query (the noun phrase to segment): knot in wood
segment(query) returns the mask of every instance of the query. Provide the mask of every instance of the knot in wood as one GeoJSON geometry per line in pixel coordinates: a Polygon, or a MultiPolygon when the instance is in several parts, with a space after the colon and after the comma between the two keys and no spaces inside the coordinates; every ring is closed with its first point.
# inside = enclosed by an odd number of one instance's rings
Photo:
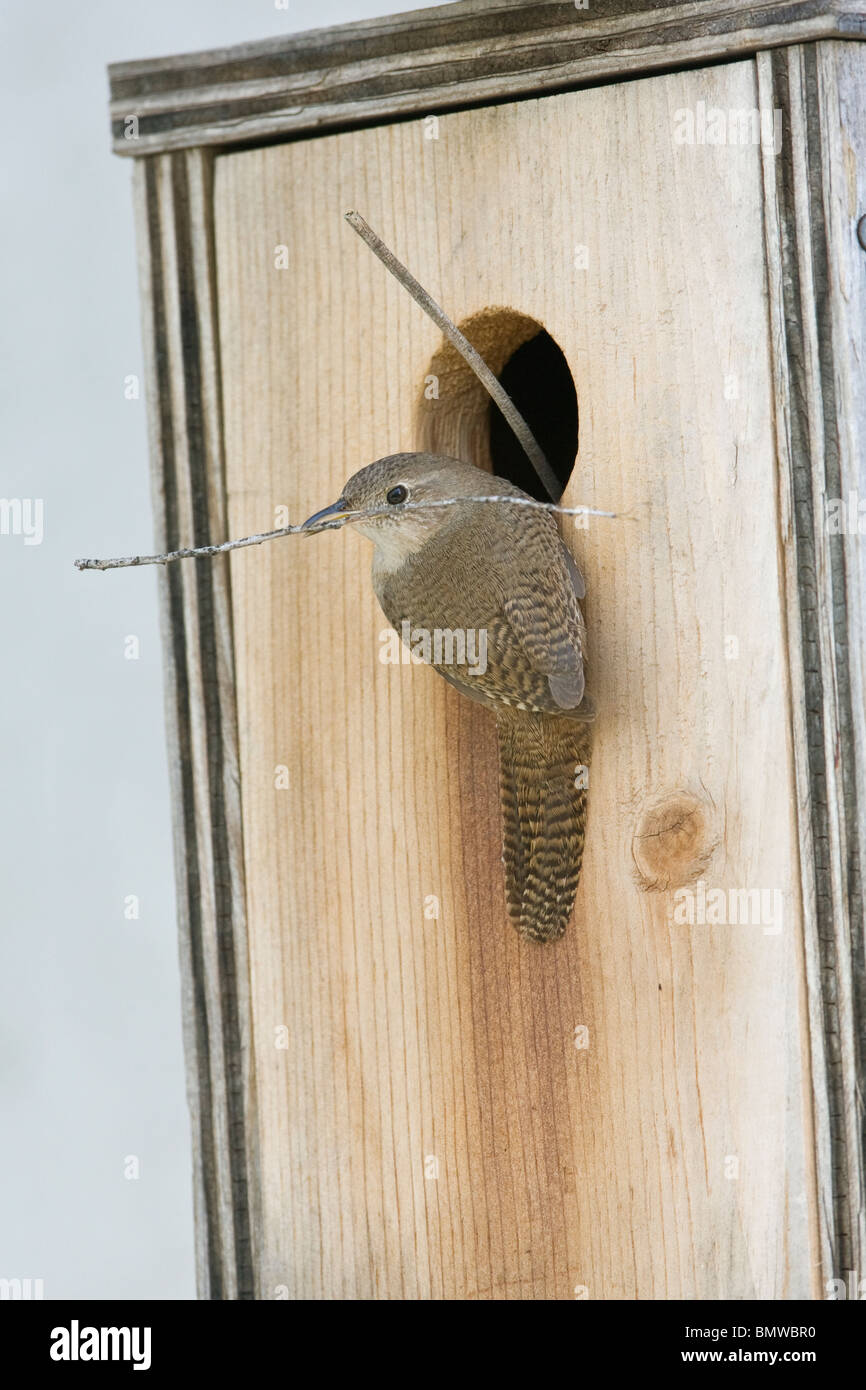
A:
{"type": "Polygon", "coordinates": [[[660,891],[685,885],[696,880],[705,869],[717,842],[713,829],[713,809],[706,800],[688,791],[679,790],[643,809],[639,816],[632,843],[633,856],[641,885],[646,889],[660,891]]]}

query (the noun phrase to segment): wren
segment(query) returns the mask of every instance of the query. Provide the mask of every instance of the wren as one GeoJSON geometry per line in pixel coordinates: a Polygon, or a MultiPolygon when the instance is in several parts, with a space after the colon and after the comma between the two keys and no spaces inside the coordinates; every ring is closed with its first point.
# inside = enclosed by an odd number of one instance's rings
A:
{"type": "Polygon", "coordinates": [[[486,633],[485,661],[471,668],[453,661],[453,642],[431,656],[431,663],[458,691],[494,711],[498,729],[506,895],[509,914],[522,937],[544,943],[562,937],[573,907],[584,848],[591,721],[595,713],[584,686],[586,631],[580,604],[585,595],[584,582],[550,512],[533,507],[462,499],[528,496],[512,484],[463,461],[422,453],[403,453],[380,459],[351,476],[337,502],[310,517],[302,529],[310,532],[347,523],[373,541],[372,581],[379,603],[396,632],[486,633]],[[454,499],[454,505],[423,506],[454,499]]]}

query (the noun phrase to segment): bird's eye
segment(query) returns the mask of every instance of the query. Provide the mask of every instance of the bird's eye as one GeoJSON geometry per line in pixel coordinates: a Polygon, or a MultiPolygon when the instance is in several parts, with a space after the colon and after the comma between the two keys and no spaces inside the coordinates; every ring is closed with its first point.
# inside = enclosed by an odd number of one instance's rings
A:
{"type": "Polygon", "coordinates": [[[397,485],[389,490],[386,495],[386,500],[389,504],[396,505],[404,502],[408,496],[408,491],[406,487],[402,485],[397,485]]]}

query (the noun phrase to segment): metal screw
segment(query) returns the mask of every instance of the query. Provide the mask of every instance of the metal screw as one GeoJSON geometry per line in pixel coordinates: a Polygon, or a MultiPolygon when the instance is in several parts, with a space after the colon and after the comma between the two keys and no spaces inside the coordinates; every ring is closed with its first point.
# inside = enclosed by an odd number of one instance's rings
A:
{"type": "Polygon", "coordinates": [[[859,220],[857,226],[857,237],[862,249],[866,252],[866,213],[859,220]]]}

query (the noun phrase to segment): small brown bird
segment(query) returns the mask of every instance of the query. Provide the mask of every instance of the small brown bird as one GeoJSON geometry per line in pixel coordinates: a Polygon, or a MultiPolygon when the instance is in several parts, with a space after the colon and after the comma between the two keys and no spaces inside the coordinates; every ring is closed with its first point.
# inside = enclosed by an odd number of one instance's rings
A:
{"type": "Polygon", "coordinates": [[[585,593],[582,577],[562,541],[552,514],[534,507],[468,501],[449,506],[423,507],[449,498],[528,497],[510,482],[452,458],[409,452],[384,458],[360,470],[347,482],[338,501],[307,519],[305,531],[349,523],[375,543],[371,578],[382,609],[397,633],[461,692],[495,711],[499,736],[504,861],[508,910],[520,934],[540,943],[562,936],[573,906],[583,854],[590,722],[595,714],[584,688],[585,626],[579,603],[585,593]],[[375,509],[381,514],[352,520],[352,514],[375,509]]]}

